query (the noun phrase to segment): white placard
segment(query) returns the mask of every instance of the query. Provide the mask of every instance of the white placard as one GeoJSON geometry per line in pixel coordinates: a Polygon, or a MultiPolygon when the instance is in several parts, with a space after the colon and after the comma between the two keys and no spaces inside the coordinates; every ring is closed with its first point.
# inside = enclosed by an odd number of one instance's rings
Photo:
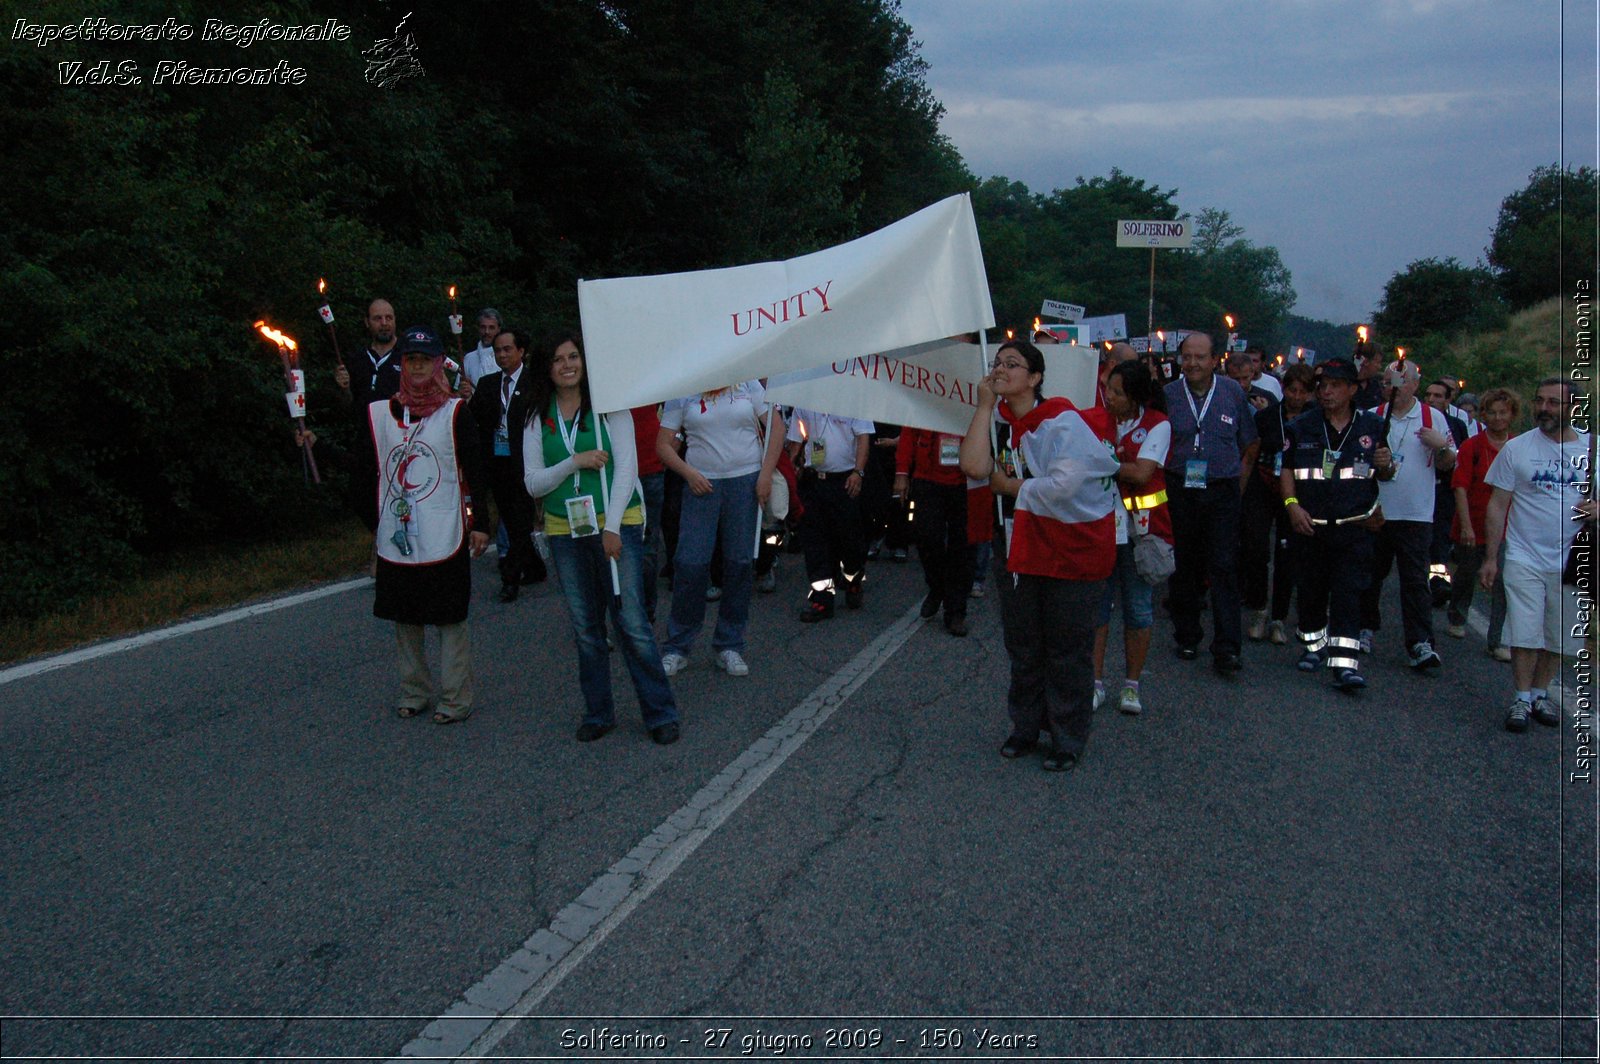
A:
{"type": "Polygon", "coordinates": [[[578,293],[591,394],[598,411],[612,411],[693,394],[732,383],[808,369],[873,352],[893,351],[993,326],[994,317],[970,199],[964,194],[949,198],[855,241],[785,261],[669,275],[580,281],[578,293]]]}
{"type": "Polygon", "coordinates": [[[1119,220],[1116,224],[1116,241],[1118,247],[1189,248],[1192,241],[1192,230],[1189,220],[1119,220]]]}
{"type": "Polygon", "coordinates": [[[1115,341],[1127,339],[1126,315],[1120,314],[1083,318],[1078,324],[1080,331],[1080,341],[1092,344],[1108,340],[1115,341]]]}
{"type": "Polygon", "coordinates": [[[1086,309],[1082,306],[1053,300],[1045,300],[1040,311],[1040,315],[1054,317],[1069,322],[1076,322],[1083,318],[1086,309]]]}

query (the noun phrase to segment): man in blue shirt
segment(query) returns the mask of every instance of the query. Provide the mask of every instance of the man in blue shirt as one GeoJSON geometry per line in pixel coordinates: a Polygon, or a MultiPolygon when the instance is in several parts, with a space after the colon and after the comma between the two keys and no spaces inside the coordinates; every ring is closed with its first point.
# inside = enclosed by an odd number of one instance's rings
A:
{"type": "Polygon", "coordinates": [[[1211,650],[1215,669],[1226,676],[1241,669],[1242,628],[1238,568],[1242,490],[1252,476],[1259,445],[1251,403],[1237,382],[1216,374],[1217,362],[1209,335],[1192,332],[1179,347],[1180,378],[1163,389],[1173,437],[1166,464],[1169,509],[1175,538],[1176,569],[1169,585],[1178,656],[1186,661],[1196,658],[1203,635],[1200,614],[1205,585],[1209,579],[1214,629],[1211,650]]]}

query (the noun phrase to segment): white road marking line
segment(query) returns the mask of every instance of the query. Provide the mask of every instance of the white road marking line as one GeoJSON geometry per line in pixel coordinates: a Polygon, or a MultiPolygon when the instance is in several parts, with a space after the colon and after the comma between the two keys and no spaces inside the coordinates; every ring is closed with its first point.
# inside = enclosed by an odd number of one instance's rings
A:
{"type": "Polygon", "coordinates": [[[794,753],[923,625],[918,604],[818,687],[556,915],[549,926],[538,931],[405,1046],[393,1064],[418,1059],[483,1059],[645,900],[794,753]]]}
{"type": "Polygon", "coordinates": [[[282,609],[372,584],[371,578],[364,577],[258,603],[210,616],[29,662],[0,671],[0,685],[92,660],[282,609]]]}

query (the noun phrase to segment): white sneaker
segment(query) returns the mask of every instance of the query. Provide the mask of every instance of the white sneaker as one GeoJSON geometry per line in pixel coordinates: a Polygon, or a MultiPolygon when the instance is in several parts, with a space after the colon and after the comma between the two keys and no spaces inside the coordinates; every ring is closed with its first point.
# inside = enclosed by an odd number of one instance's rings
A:
{"type": "Polygon", "coordinates": [[[716,660],[717,666],[729,675],[737,677],[747,676],[749,672],[749,667],[739,652],[730,649],[719,652],[716,660]]]}
{"type": "Polygon", "coordinates": [[[1103,684],[1096,684],[1094,689],[1093,704],[1093,709],[1098,712],[1102,707],[1107,698],[1107,691],[1103,684]]]}
{"type": "Polygon", "coordinates": [[[1270,623],[1269,634],[1270,642],[1275,645],[1286,645],[1288,641],[1284,622],[1280,620],[1275,620],[1270,623]]]}
{"type": "Polygon", "coordinates": [[[1268,621],[1268,614],[1266,610],[1252,611],[1246,635],[1252,640],[1259,641],[1265,638],[1268,621]]]}
{"type": "Polygon", "coordinates": [[[1488,652],[1489,656],[1498,662],[1507,663],[1512,660],[1512,655],[1510,649],[1505,646],[1493,647],[1488,652]]]}
{"type": "Polygon", "coordinates": [[[1138,688],[1126,686],[1122,689],[1118,708],[1123,714],[1138,715],[1143,711],[1138,688]]]}
{"type": "Polygon", "coordinates": [[[1449,624],[1447,628],[1447,635],[1453,638],[1461,639],[1466,637],[1466,629],[1465,625],[1457,624],[1449,624]]]}
{"type": "Polygon", "coordinates": [[[666,676],[670,677],[675,675],[687,666],[688,660],[685,656],[672,652],[662,654],[662,665],[666,676]]]}

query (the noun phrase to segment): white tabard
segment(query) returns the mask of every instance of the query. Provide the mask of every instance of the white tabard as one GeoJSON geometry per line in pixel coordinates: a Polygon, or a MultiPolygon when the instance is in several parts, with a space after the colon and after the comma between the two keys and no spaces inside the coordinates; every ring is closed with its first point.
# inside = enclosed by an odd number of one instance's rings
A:
{"type": "Polygon", "coordinates": [[[466,527],[458,464],[454,446],[454,420],[462,401],[453,397],[431,415],[409,424],[392,416],[388,399],[373,403],[369,409],[369,419],[379,463],[377,553],[388,562],[399,565],[423,565],[444,561],[461,549],[466,527]],[[403,551],[396,536],[403,531],[411,553],[403,551]]]}

